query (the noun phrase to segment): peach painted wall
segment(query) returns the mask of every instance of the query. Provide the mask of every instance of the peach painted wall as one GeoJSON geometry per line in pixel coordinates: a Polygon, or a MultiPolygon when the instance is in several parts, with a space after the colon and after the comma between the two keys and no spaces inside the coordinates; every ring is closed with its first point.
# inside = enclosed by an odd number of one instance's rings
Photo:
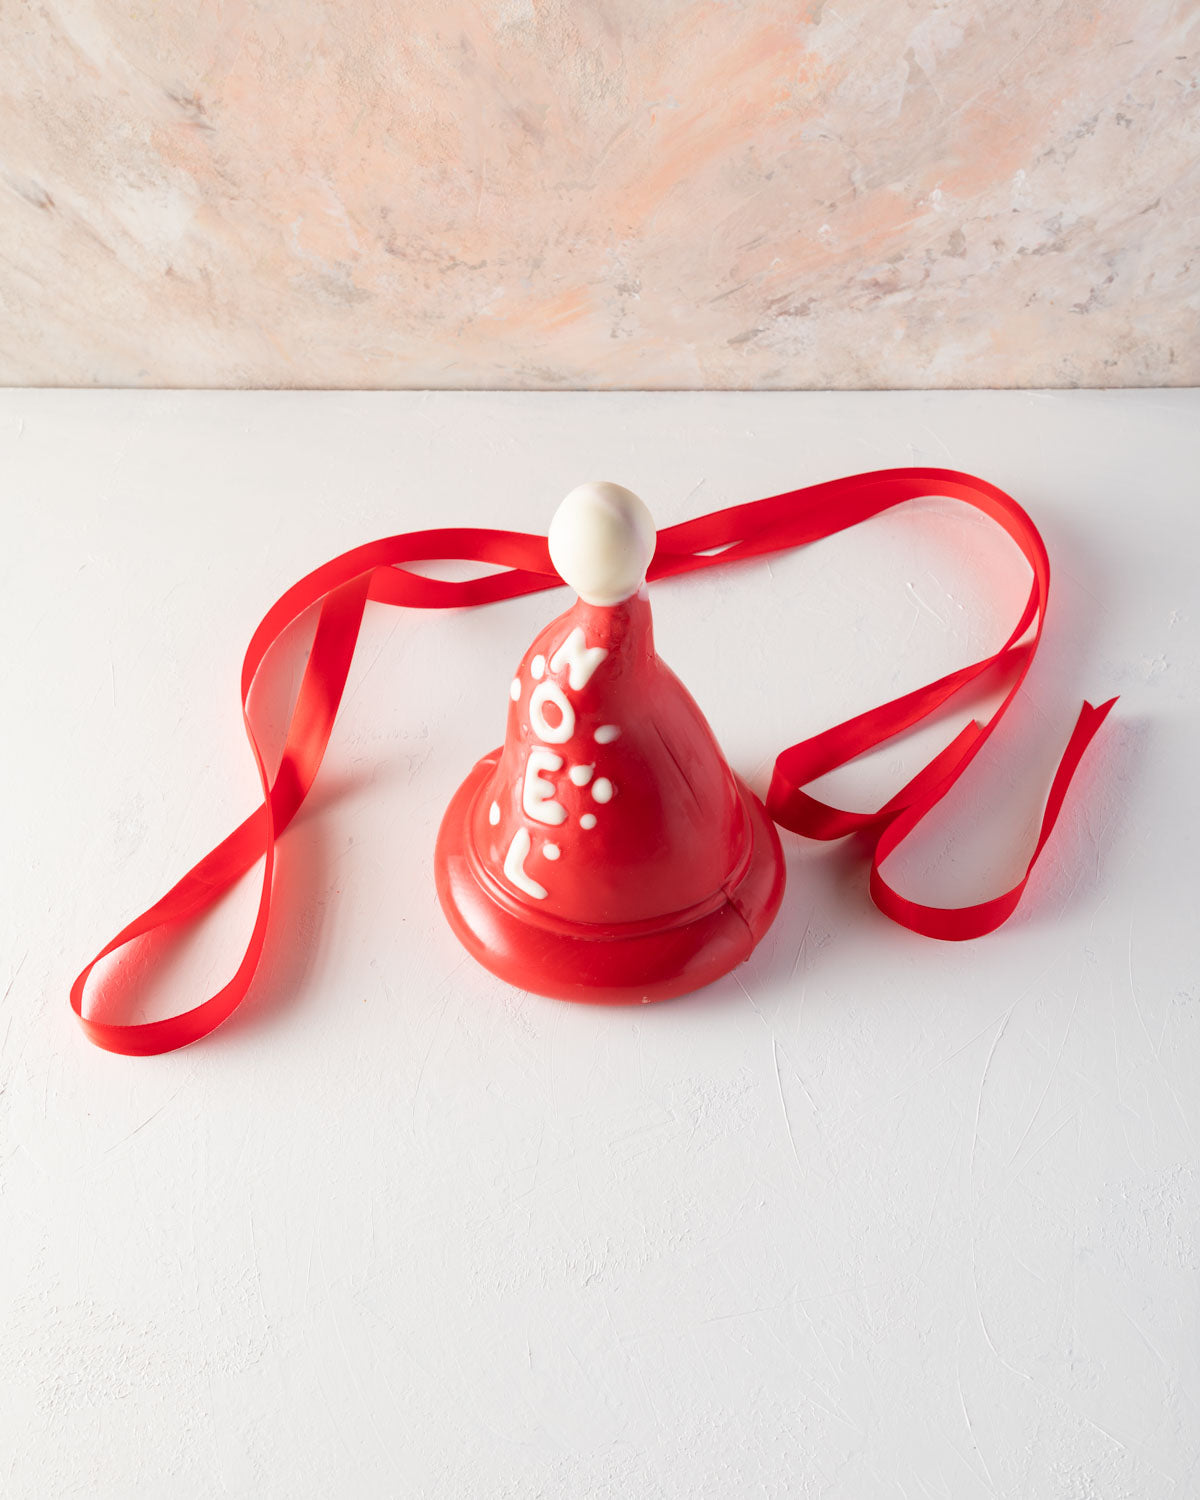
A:
{"type": "Polygon", "coordinates": [[[1194,384],[1200,376],[1200,118],[1197,111],[1198,0],[806,0],[183,0],[0,0],[0,382],[179,385],[613,387],[820,387],[1194,384]]]}

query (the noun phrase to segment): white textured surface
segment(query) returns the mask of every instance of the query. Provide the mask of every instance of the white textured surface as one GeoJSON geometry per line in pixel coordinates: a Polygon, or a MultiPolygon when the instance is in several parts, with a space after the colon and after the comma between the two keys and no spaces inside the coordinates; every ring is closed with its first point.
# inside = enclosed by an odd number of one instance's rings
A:
{"type": "MultiPolygon", "coordinates": [[[[712,1496],[1188,1498],[1200,1492],[1196,1129],[1200,1007],[1196,938],[1197,552],[1197,395],[1146,394],[636,397],[7,394],[0,400],[5,734],[0,967],[0,1491],[8,1498],[712,1496]],[[284,840],[279,927],[252,1002],[209,1042],[158,1061],[115,1059],[86,1045],[64,999],[78,964],[250,807],[255,786],[235,703],[240,652],[263,608],[305,569],[353,542],[437,520],[544,527],[560,495],[587,473],[611,473],[644,494],[659,522],[841,473],[915,460],[970,468],[1013,490],[1043,525],[1057,572],[1047,640],[1016,715],[936,831],[906,861],[909,891],[977,895],[1021,860],[1049,767],[1083,697],[1122,693],[1019,915],[978,945],[939,945],[903,933],[874,912],[853,850],[789,843],[790,885],[779,923],[748,967],[699,997],[637,1011],[576,1008],[509,992],[463,957],[436,909],[430,859],[440,810],[462,774],[500,735],[513,666],[561,595],[485,611],[415,618],[374,610],[314,806],[284,840]]],[[[760,790],[773,749],[996,642],[1025,584],[1009,547],[976,521],[934,503],[768,565],[655,589],[660,645],[760,790]]],[[[245,929],[244,892],[174,971],[177,998],[225,975],[245,929]]],[[[865,798],[914,764],[911,746],[839,780],[865,798]]]]}

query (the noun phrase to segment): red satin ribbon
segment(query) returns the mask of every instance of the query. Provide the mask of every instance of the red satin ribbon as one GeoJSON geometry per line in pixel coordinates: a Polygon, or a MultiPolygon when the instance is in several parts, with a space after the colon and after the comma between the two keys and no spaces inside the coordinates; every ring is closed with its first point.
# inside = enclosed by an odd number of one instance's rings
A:
{"type": "MultiPolygon", "coordinates": [[[[275,602],[252,636],[241,671],[243,718],[263,790],[263,803],[161,899],[117,934],[84,969],[71,988],[71,1005],[92,1042],[128,1056],[164,1053],[196,1041],[225,1020],[245,996],[263,952],[270,911],[276,841],[301,806],[319,768],[339,706],[367,601],[425,609],[476,606],[560,586],[543,537],[492,529],[440,528],[388,538],[353,549],[310,573],[275,602]],[[105,1023],[83,1015],[84,990],[95,964],[122,946],[169,924],[195,920],[259,859],[264,859],[261,893],[250,941],[235,974],[214,996],[178,1016],[140,1024],[105,1023]],[[305,610],[320,604],[319,620],[275,779],[270,781],[248,706],[250,687],[274,643],[305,610]],[[498,564],[508,570],[463,582],[438,581],[409,571],[404,564],[449,559],[498,564]]],[[[978,904],[953,909],[922,905],[903,897],[882,877],[881,865],[963,773],[1014,700],[1040,642],[1049,588],[1049,562],[1042,539],[1025,511],[1007,494],[982,480],[948,469],[906,468],[852,476],[716,512],[661,531],[649,579],[688,573],[807,544],[847,528],[908,500],[935,495],[959,499],[995,520],[1019,546],[1034,572],[1029,597],[1006,643],[994,654],[782,751],[776,764],[766,806],[778,823],[810,838],[835,839],[857,831],[873,840],[870,890],[877,907],[905,928],[939,939],[964,940],[991,932],[1012,914],[1054,825],[1082,753],[1117,699],[1095,707],[1085,702],[1054,777],[1027,873],[1010,891],[978,904]],[[807,783],[921,721],[982,673],[1005,665],[1017,669],[1011,689],[986,723],[971,722],[876,813],[853,813],[822,803],[802,789],[807,783]]]]}

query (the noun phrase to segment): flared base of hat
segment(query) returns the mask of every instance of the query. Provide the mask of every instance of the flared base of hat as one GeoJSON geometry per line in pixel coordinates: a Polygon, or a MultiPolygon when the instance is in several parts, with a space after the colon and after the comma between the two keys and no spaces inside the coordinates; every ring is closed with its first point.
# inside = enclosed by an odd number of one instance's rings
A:
{"type": "Polygon", "coordinates": [[[783,855],[775,826],[754,794],[736,777],[752,841],[747,863],[714,907],[692,920],[656,927],[646,923],[605,926],[547,922],[531,907],[524,908],[489,886],[466,851],[470,811],[479,790],[495,770],[498,751],[480,761],[451,800],[439,832],[435,859],[438,896],[450,923],[462,943],[480,964],[516,988],[571,1001],[608,1004],[648,1003],[684,994],[713,982],[746,959],[768,929],[779,908],[785,881],[783,855]]]}

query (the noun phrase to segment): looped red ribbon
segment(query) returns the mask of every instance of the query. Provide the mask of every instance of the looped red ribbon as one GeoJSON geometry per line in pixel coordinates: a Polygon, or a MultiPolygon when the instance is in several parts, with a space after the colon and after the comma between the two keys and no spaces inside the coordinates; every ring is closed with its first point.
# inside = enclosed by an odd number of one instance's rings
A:
{"type": "MultiPolygon", "coordinates": [[[[368,601],[418,608],[472,607],[560,586],[543,537],[484,528],[439,528],[391,537],[353,549],[305,576],[273,605],[250,639],[241,674],[243,718],[263,790],[262,804],[150,908],[121,930],[82,971],[71,988],[71,1004],[89,1038],[103,1049],[131,1056],[164,1053],[198,1040],[224,1021],[244,998],[261,958],[270,914],[276,842],[303,803],[319,768],[334,723],[368,601]],[[145,1023],[104,1023],[83,1015],[84,989],[95,965],[119,948],[164,926],[196,919],[261,858],[264,862],[260,900],[250,940],[235,974],[216,994],[183,1014],[145,1023]],[[250,687],[275,642],[302,613],[319,603],[319,619],[275,778],[268,774],[249,708],[250,687]],[[409,572],[406,563],[463,560],[498,565],[508,570],[458,583],[409,572]]],[[[996,653],[784,750],[777,759],[766,806],[776,822],[808,837],[829,840],[857,832],[873,840],[869,890],[876,905],[900,925],[930,937],[959,941],[992,932],[1012,914],[1052,830],[1081,755],[1117,699],[1095,707],[1085,702],[1058,766],[1026,873],[1013,888],[987,901],[954,909],[919,904],[899,894],[883,877],[880,866],[956,782],[1007,711],[1028,671],[1042,634],[1049,586],[1049,563],[1043,540],[1025,511],[1005,492],[968,474],[933,468],[904,468],[848,477],[711,513],[660,531],[650,580],[701,570],[792,548],[832,535],[908,500],[935,495],[962,500],[996,521],[1020,547],[1034,574],[1028,599],[1008,639],[996,653]],[[806,784],[920,722],[982,673],[1005,666],[1017,669],[1011,688],[986,723],[972,721],[876,813],[853,813],[822,803],[802,789],[806,784]]]]}

